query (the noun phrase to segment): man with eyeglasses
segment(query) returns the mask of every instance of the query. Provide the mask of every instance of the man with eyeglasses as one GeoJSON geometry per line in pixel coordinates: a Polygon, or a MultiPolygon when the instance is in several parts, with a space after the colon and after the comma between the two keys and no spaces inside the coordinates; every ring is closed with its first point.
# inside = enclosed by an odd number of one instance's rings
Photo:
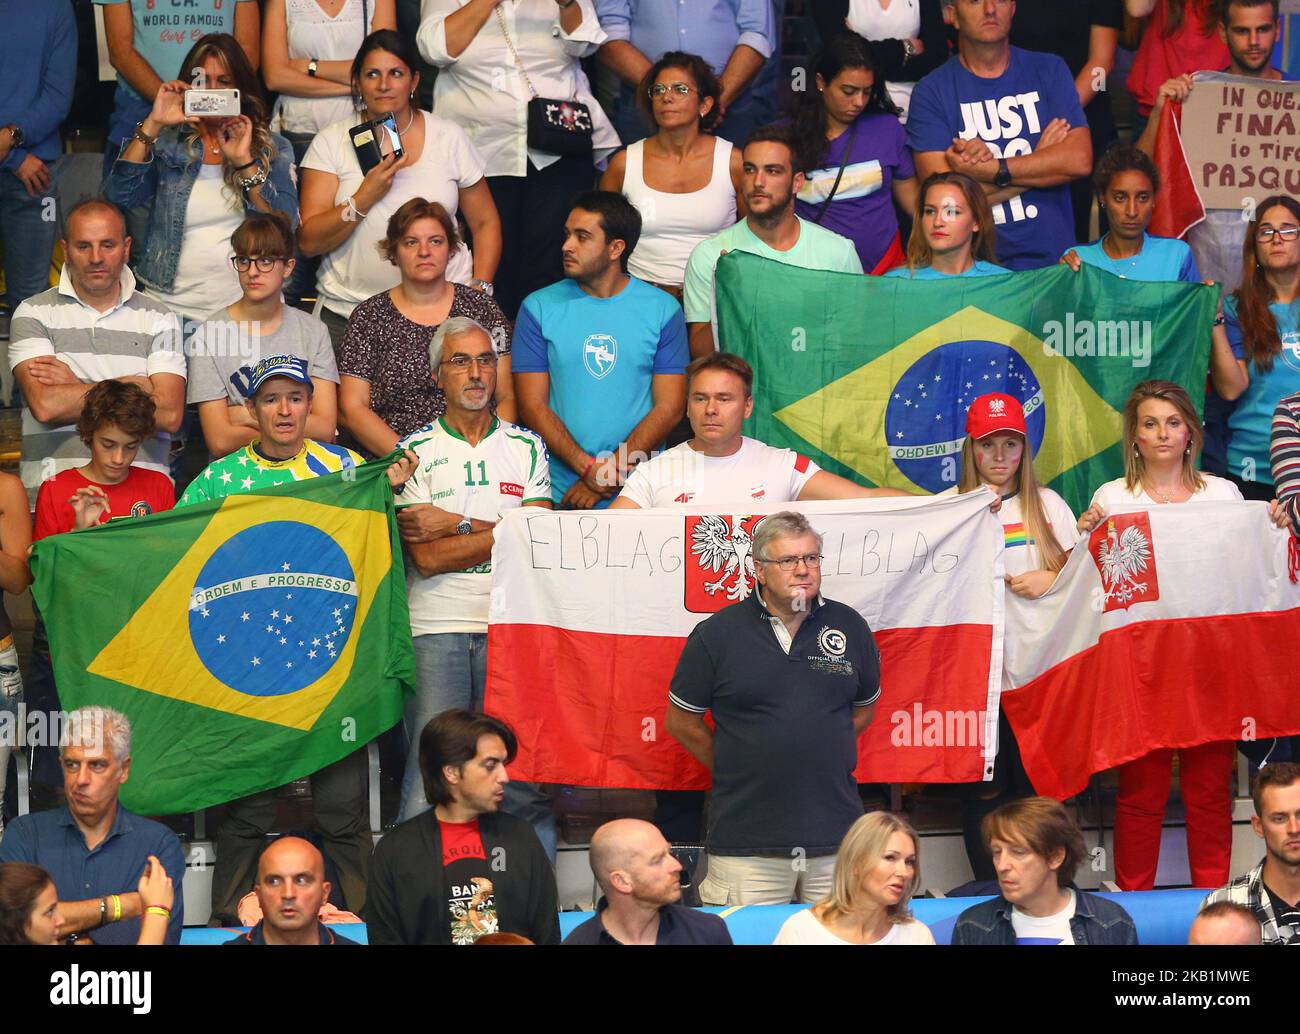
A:
{"type": "MultiPolygon", "coordinates": [[[[246,406],[259,431],[252,442],[209,464],[188,487],[175,507],[188,506],[350,469],[364,462],[358,454],[342,446],[310,440],[306,435],[313,384],[305,360],[291,355],[269,355],[256,364],[249,379],[246,406]]],[[[316,823],[323,835],[325,852],[337,869],[346,907],[360,914],[365,906],[367,866],[372,846],[368,820],[368,766],[365,745],[311,776],[312,805],[316,823]]],[[[212,882],[212,915],[218,925],[238,926],[237,903],[252,887],[257,858],[277,816],[276,791],[269,790],[231,801],[215,836],[217,857],[212,882]]],[[[389,467],[389,480],[398,489],[411,475],[414,461],[408,456],[389,467]]]]}
{"type": "MultiPolygon", "coordinates": [[[[446,412],[434,422],[400,440],[399,448],[415,454],[417,471],[398,494],[398,522],[408,557],[408,599],[417,666],[417,693],[407,701],[404,723],[409,745],[398,820],[405,821],[429,810],[419,767],[419,733],[431,719],[450,709],[483,710],[493,530],[503,511],[522,506],[552,508],[549,463],[546,446],[538,434],[496,418],[489,404],[496,390],[497,357],[489,331],[470,317],[453,317],[441,323],[428,346],[434,382],[446,396],[446,412]]],[[[504,811],[531,822],[553,862],[556,848],[556,826],[550,803],[533,784],[511,781],[505,789],[504,811]]]]}
{"type": "Polygon", "coordinates": [[[854,608],[820,597],[822,539],[802,514],[786,510],[763,519],[754,533],[752,551],[757,583],[753,594],[704,620],[691,633],[671,681],[665,727],[712,775],[712,794],[706,843],[710,863],[699,893],[705,905],[812,903],[830,892],[836,851],[850,826],[863,812],[856,785],[857,739],[870,723],[879,693],[879,656],[870,628],[854,608]],[[704,720],[712,711],[713,729],[704,720]]]}
{"type": "Polygon", "coordinates": [[[243,294],[235,303],[212,314],[197,328],[188,345],[187,403],[196,404],[204,438],[212,458],[219,458],[250,445],[260,432],[246,406],[253,370],[265,355],[289,355],[305,360],[312,382],[310,409],[305,431],[307,438],[331,443],[336,436],[338,371],[327,327],[321,320],[284,303],[282,292],[295,267],[293,229],[282,213],[260,213],[249,216],[230,238],[235,253],[231,260],[238,274],[243,294]]]}

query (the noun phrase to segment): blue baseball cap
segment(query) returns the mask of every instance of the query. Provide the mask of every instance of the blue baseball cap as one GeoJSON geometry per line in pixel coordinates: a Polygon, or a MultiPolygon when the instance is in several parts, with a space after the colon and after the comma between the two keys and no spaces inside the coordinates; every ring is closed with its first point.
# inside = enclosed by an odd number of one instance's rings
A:
{"type": "Polygon", "coordinates": [[[302,359],[288,355],[265,356],[254,368],[249,383],[248,397],[253,398],[267,381],[276,377],[284,377],[307,386],[310,392],[312,385],[306,362],[302,359]]]}

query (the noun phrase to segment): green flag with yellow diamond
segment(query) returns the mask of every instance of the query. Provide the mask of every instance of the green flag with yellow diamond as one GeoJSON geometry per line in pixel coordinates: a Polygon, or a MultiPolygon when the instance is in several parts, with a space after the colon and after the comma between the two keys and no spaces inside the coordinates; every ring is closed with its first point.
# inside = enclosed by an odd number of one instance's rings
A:
{"type": "Polygon", "coordinates": [[[1134,385],[1146,379],[1167,379],[1183,386],[1202,410],[1217,286],[1129,281],[1087,266],[1076,273],[1064,265],[1003,276],[917,281],[805,270],[735,251],[717,263],[716,286],[720,348],[745,357],[755,368],[755,406],[745,432],[769,444],[797,449],[828,469],[866,484],[937,493],[958,481],[966,412],[973,399],[993,391],[1013,395],[1022,402],[1039,480],[1056,490],[1077,513],[1086,506],[1098,485],[1122,474],[1122,409],[1134,385]]]}
{"type": "Polygon", "coordinates": [[[49,632],[55,679],[63,709],[102,704],[122,711],[133,721],[132,768],[121,795],[126,807],[145,814],[170,814],[211,806],[310,774],[360,748],[398,721],[415,672],[403,566],[385,463],[381,462],[259,491],[43,539],[33,551],[34,595],[49,632]]]}

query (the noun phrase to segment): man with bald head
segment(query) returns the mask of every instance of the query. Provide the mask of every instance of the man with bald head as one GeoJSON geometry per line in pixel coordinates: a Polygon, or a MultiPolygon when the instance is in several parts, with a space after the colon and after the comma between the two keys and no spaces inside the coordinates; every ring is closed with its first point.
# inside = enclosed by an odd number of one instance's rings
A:
{"type": "Polygon", "coordinates": [[[1194,920],[1189,931],[1188,945],[1252,945],[1257,946],[1261,944],[1261,925],[1253,910],[1246,906],[1228,901],[1219,901],[1205,907],[1194,920]]]}
{"type": "Polygon", "coordinates": [[[681,896],[679,876],[682,866],[672,855],[667,842],[654,824],[634,819],[618,819],[602,825],[590,839],[589,858],[593,873],[603,892],[594,917],[573,930],[563,943],[583,945],[590,944],[697,944],[730,945],[732,941],[722,918],[677,904],[681,896]]]}
{"type": "Polygon", "coordinates": [[[335,932],[320,922],[319,911],[330,895],[331,884],[324,879],[324,863],[322,853],[306,839],[287,836],[278,839],[265,849],[259,861],[255,892],[264,918],[249,931],[227,942],[233,945],[345,945],[358,943],[335,932]]]}

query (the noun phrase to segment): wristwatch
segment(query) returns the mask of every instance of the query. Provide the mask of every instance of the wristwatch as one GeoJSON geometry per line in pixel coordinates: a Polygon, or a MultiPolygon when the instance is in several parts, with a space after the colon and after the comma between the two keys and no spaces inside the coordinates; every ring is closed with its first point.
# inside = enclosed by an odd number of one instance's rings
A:
{"type": "Polygon", "coordinates": [[[494,286],[492,282],[479,278],[474,278],[469,281],[469,286],[476,288],[490,297],[494,295],[494,286]]]}
{"type": "Polygon", "coordinates": [[[1010,186],[1012,182],[1012,177],[1006,158],[998,158],[998,171],[995,176],[994,181],[995,187],[1002,189],[1010,186]]]}
{"type": "Polygon", "coordinates": [[[316,58],[312,58],[307,65],[307,74],[311,77],[317,77],[318,71],[318,61],[316,58]]]}
{"type": "Polygon", "coordinates": [[[910,38],[906,38],[901,41],[904,54],[904,61],[906,62],[911,60],[915,55],[915,49],[910,38]]]}
{"type": "Polygon", "coordinates": [[[7,129],[10,134],[13,148],[19,148],[23,147],[25,140],[24,134],[17,124],[12,123],[2,128],[7,129]]]}
{"type": "Polygon", "coordinates": [[[459,535],[467,535],[471,533],[472,527],[470,519],[464,516],[461,521],[456,526],[456,533],[459,535]]]}

